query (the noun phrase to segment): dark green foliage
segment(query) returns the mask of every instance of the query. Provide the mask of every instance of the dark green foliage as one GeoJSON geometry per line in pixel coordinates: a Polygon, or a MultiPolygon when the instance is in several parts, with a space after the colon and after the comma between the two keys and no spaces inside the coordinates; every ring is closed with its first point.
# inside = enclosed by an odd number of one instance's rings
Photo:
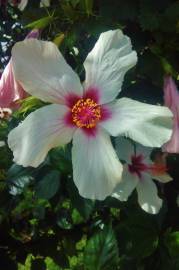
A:
{"type": "Polygon", "coordinates": [[[115,238],[114,232],[113,232],[111,227],[105,227],[104,229],[97,233],[89,239],[86,246],[84,255],[84,259],[85,269],[92,270],[108,270],[113,268],[111,267],[116,267],[117,264],[119,259],[118,255],[118,251],[117,242],[115,238]]]}
{"type": "Polygon", "coordinates": [[[57,192],[59,188],[60,184],[60,175],[58,171],[52,170],[39,181],[36,186],[35,192],[35,196],[38,198],[47,199],[47,200],[53,197],[57,192]]]}

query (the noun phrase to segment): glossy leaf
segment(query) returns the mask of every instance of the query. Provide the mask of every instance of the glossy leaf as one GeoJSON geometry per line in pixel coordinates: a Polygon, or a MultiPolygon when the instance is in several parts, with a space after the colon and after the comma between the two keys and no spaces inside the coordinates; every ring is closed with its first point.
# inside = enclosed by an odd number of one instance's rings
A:
{"type": "Polygon", "coordinates": [[[111,227],[105,227],[102,231],[97,233],[90,238],[87,243],[87,245],[85,249],[84,260],[85,269],[90,270],[106,270],[115,269],[117,265],[118,259],[118,250],[117,243],[114,232],[113,231],[111,227]]]}
{"type": "Polygon", "coordinates": [[[48,174],[43,177],[43,179],[38,182],[36,186],[36,193],[35,193],[38,198],[49,199],[53,197],[57,192],[59,188],[60,184],[60,174],[59,172],[54,170],[54,171],[49,172],[48,174]]]}

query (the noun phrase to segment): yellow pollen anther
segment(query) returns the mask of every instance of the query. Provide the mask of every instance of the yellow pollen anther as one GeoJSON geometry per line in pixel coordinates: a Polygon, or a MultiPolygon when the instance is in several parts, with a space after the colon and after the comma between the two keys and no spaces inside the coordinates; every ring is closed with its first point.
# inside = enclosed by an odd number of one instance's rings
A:
{"type": "Polygon", "coordinates": [[[100,105],[99,105],[91,99],[89,98],[85,99],[81,98],[83,99],[79,99],[75,105],[73,107],[71,111],[72,113],[72,119],[76,126],[81,128],[82,127],[91,128],[95,127],[101,117],[101,110],[100,105]]]}

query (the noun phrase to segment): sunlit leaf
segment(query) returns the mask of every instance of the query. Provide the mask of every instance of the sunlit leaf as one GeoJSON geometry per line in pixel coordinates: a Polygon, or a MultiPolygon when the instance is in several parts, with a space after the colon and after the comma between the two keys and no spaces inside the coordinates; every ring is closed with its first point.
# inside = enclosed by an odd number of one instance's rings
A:
{"type": "Polygon", "coordinates": [[[25,28],[29,28],[33,29],[34,28],[39,29],[43,29],[45,28],[53,22],[55,18],[52,16],[46,16],[48,17],[44,17],[40,19],[26,25],[25,28]]]}

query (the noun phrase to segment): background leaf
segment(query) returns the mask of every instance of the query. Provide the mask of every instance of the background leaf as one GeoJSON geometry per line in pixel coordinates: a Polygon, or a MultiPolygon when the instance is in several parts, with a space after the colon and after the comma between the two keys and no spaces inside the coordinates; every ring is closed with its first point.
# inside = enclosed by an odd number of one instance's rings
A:
{"type": "Polygon", "coordinates": [[[37,183],[36,188],[36,193],[35,193],[38,198],[49,199],[53,197],[55,195],[59,188],[60,184],[60,174],[59,172],[54,170],[50,172],[46,175],[37,183]]]}
{"type": "Polygon", "coordinates": [[[108,270],[117,267],[118,257],[118,252],[117,241],[116,241],[114,233],[111,227],[105,227],[102,231],[97,233],[88,240],[87,245],[85,249],[84,260],[85,269],[92,270],[108,270]]]}

